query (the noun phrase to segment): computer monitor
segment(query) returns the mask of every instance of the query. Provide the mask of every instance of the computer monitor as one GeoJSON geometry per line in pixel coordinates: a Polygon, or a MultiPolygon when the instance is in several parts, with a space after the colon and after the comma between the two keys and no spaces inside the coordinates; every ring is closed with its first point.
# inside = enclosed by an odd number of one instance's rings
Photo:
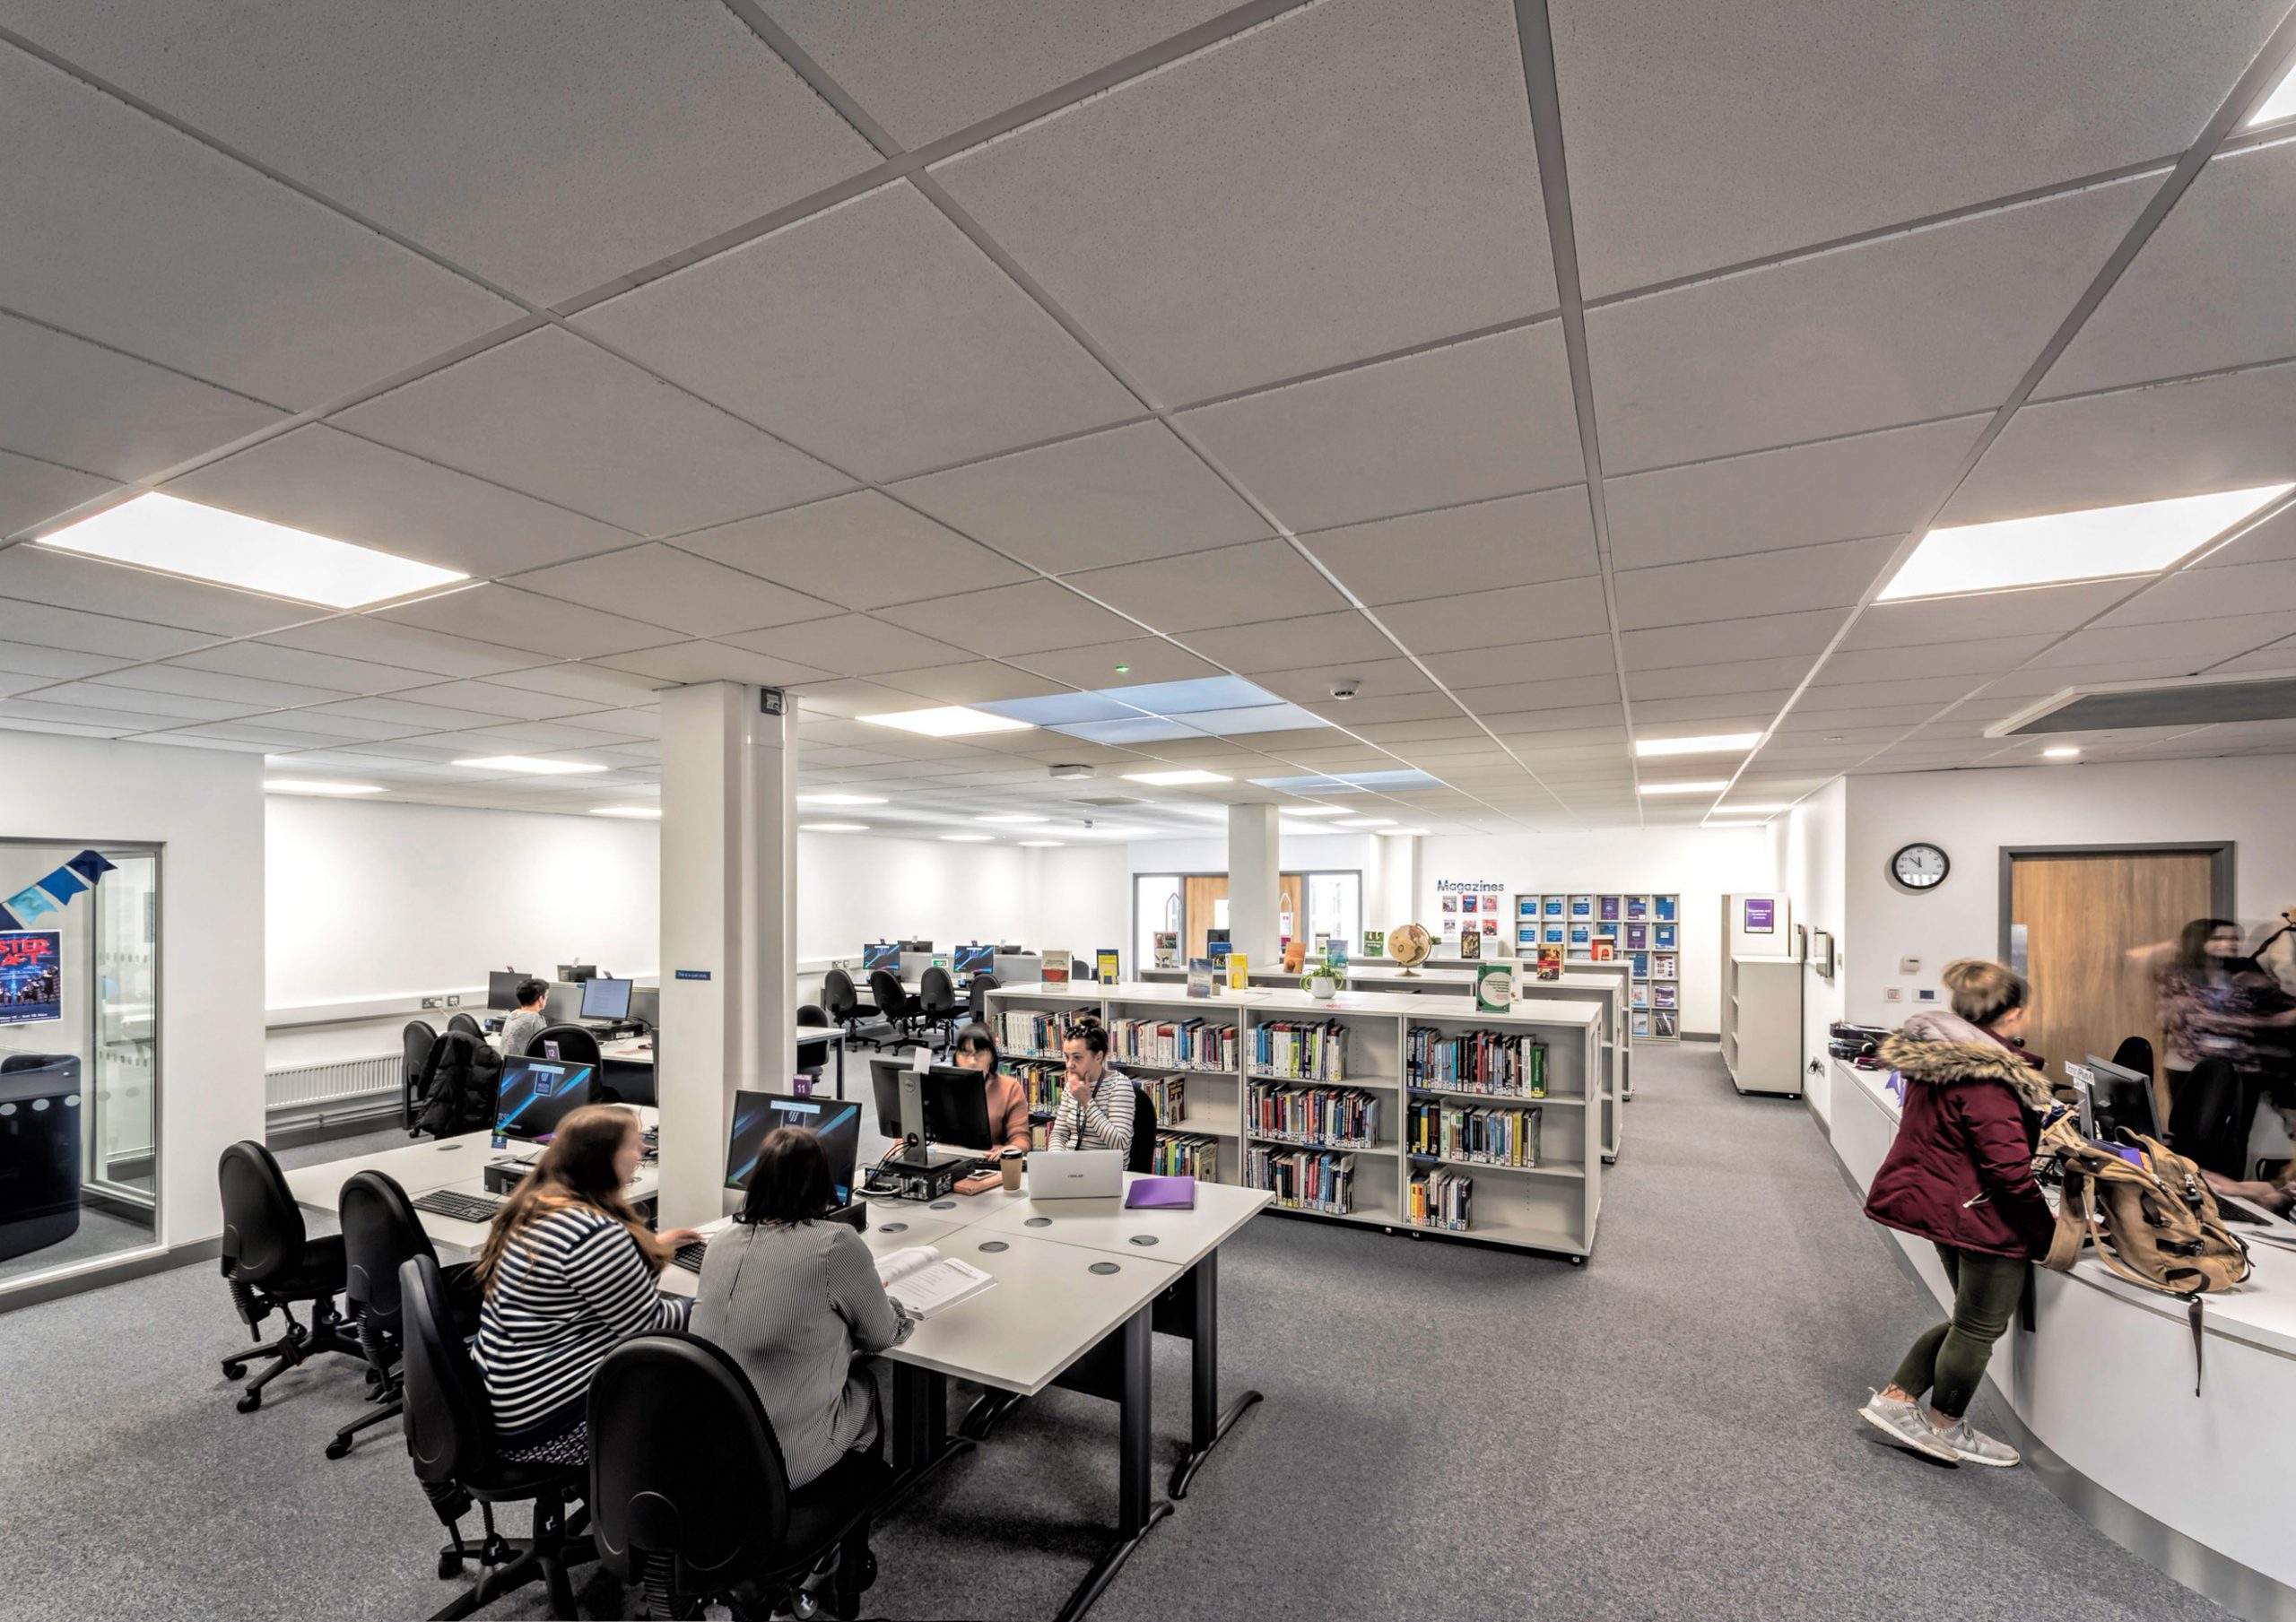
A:
{"type": "Polygon", "coordinates": [[[992,945],[975,944],[958,946],[954,951],[953,969],[957,975],[965,976],[993,972],[996,948],[992,945]]]}
{"type": "Polygon", "coordinates": [[[594,978],[583,983],[580,1009],[580,1018],[622,1021],[630,1018],[632,982],[627,979],[594,978]]]}
{"type": "Polygon", "coordinates": [[[566,1114],[596,1101],[596,1067],[586,1063],[531,1057],[506,1059],[499,1080],[495,1131],[505,1137],[539,1143],[549,1142],[566,1114]]]}
{"type": "Polygon", "coordinates": [[[487,1008],[492,1011],[507,1012],[517,1008],[517,988],[522,982],[534,976],[520,971],[489,971],[487,1008]]]}
{"type": "Polygon", "coordinates": [[[631,994],[631,1019],[643,1024],[651,1029],[659,1025],[660,991],[658,987],[638,987],[631,994]]]}
{"type": "Polygon", "coordinates": [[[2110,1141],[2121,1127],[2158,1139],[2162,1135],[2151,1077],[2091,1055],[2083,1060],[2095,1079],[2090,1099],[2093,1119],[2083,1125],[2092,1138],[2110,1141]]]}
{"type": "Polygon", "coordinates": [[[820,1141],[827,1156],[838,1206],[850,1203],[858,1153],[861,1115],[858,1102],[744,1091],[736,1092],[724,1185],[730,1189],[744,1189],[765,1136],[777,1127],[790,1126],[812,1131],[820,1141]]]}
{"type": "Polygon", "coordinates": [[[864,946],[862,956],[862,967],[865,974],[882,968],[899,971],[901,948],[898,942],[878,942],[864,946]]]}
{"type": "Polygon", "coordinates": [[[1010,956],[1020,956],[1028,955],[1028,949],[1022,945],[1012,943],[999,943],[994,950],[998,955],[1010,956]]]}
{"type": "Polygon", "coordinates": [[[928,939],[913,939],[900,941],[900,950],[906,952],[922,954],[929,954],[935,950],[933,941],[928,939]]]}
{"type": "Polygon", "coordinates": [[[573,963],[559,965],[557,978],[561,981],[570,983],[580,983],[597,977],[599,971],[595,965],[573,963]]]}
{"type": "Polygon", "coordinates": [[[903,1120],[902,1078],[906,1072],[919,1075],[922,1136],[927,1143],[944,1143],[984,1151],[993,1147],[986,1099],[986,1073],[952,1065],[936,1065],[917,1072],[908,1057],[890,1056],[872,1059],[873,1095],[876,1108],[879,1132],[898,1141],[911,1135],[903,1120]]]}

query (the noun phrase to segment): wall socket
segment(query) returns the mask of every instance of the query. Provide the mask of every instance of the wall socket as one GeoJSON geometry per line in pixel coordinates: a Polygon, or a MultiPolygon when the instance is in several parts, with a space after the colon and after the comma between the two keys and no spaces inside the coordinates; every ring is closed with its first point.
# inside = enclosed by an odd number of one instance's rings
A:
{"type": "Polygon", "coordinates": [[[421,1001],[421,1007],[426,1010],[439,1010],[441,1006],[441,1002],[439,998],[435,996],[425,996],[421,1001]]]}
{"type": "Polygon", "coordinates": [[[1903,1000],[1902,988],[1897,985],[1888,985],[1883,988],[1884,1002],[1898,1002],[1903,1000]]]}
{"type": "Polygon", "coordinates": [[[444,999],[447,1008],[460,1008],[462,999],[458,994],[449,994],[444,999]]]}

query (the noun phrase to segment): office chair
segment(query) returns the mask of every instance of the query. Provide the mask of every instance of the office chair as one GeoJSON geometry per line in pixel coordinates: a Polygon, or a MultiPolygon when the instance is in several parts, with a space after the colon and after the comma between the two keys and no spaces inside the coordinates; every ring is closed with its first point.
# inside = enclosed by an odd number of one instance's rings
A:
{"type": "Polygon", "coordinates": [[[287,1331],[277,1339],[221,1362],[226,1380],[240,1380],[251,1360],[269,1357],[269,1365],[246,1387],[236,1406],[244,1414],[260,1408],[264,1385],[317,1353],[362,1354],[333,1299],[345,1284],[344,1244],[339,1235],[309,1238],[301,1213],[275,1159],[264,1145],[243,1140],[226,1148],[218,1163],[223,1225],[220,1264],[238,1313],[256,1340],[262,1323],[274,1310],[284,1315],[287,1331]],[[296,1320],[291,1307],[296,1301],[311,1303],[313,1323],[308,1330],[296,1320]]]}
{"type": "Polygon", "coordinates": [[[880,1014],[877,1006],[859,1002],[851,977],[843,969],[832,967],[823,975],[822,1004],[831,1020],[846,1028],[849,1043],[880,1045],[873,1039],[860,1037],[859,1030],[864,1019],[880,1014]]]}
{"type": "MultiPolygon", "coordinates": [[[[798,1070],[816,1075],[828,1063],[828,1044],[824,1042],[800,1042],[796,1047],[796,1063],[798,1070]]],[[[809,1003],[798,1006],[795,1021],[800,1028],[826,1028],[830,1025],[828,1015],[819,1005],[809,1003]]]]}
{"type": "Polygon", "coordinates": [[[556,1043],[558,1061],[574,1063],[587,1063],[602,1072],[604,1060],[598,1039],[593,1030],[579,1025],[561,1024],[545,1027],[528,1042],[526,1057],[547,1057],[550,1052],[549,1044],[556,1043]]]}
{"type": "Polygon", "coordinates": [[[440,1578],[453,1578],[469,1560],[481,1566],[478,1584],[434,1616],[434,1622],[466,1618],[500,1596],[539,1578],[546,1583],[552,1616],[567,1619],[578,1615],[568,1567],[595,1560],[595,1548],[582,1531],[587,1511],[568,1515],[568,1505],[584,1490],[584,1468],[506,1460],[498,1453],[483,1383],[457,1328],[448,1287],[435,1257],[416,1254],[400,1268],[404,1347],[402,1367],[404,1436],[413,1470],[453,1540],[439,1553],[437,1570],[440,1578]],[[506,1539],[493,1526],[494,1505],[529,1501],[535,1505],[531,1537],[506,1539]],[[464,1545],[458,1522],[474,1503],[480,1507],[486,1535],[475,1549],[464,1545]]]}
{"type": "Polygon", "coordinates": [[[594,1378],[587,1406],[591,1455],[588,1499],[599,1562],[631,1587],[642,1589],[651,1616],[696,1616],[702,1602],[730,1602],[737,1618],[812,1612],[800,1591],[807,1575],[834,1553],[837,1569],[827,1609],[832,1617],[852,1618],[876,1573],[868,1541],[871,1522],[895,1479],[889,1465],[868,1453],[848,1453],[817,1479],[793,1491],[773,1427],[747,1375],[724,1349],[691,1334],[672,1331],[635,1336],[610,1353],[594,1378]]]}
{"type": "MultiPolygon", "coordinates": [[[[400,1270],[407,1260],[419,1256],[437,1262],[434,1248],[403,1187],[384,1173],[368,1169],[347,1180],[340,1195],[339,1212],[345,1262],[345,1301],[355,1319],[359,1344],[371,1372],[370,1384],[376,1387],[377,1409],[339,1430],[324,1452],[330,1460],[347,1456],[358,1432],[403,1413],[403,1380],[398,1369],[404,1334],[400,1270]]],[[[456,1330],[465,1336],[476,1331],[479,1305],[475,1277],[469,1263],[444,1270],[449,1290],[456,1297],[456,1330]]]]}
{"type": "Polygon", "coordinates": [[[937,1029],[941,1034],[941,1041],[935,1046],[944,1045],[954,1039],[954,1021],[965,1006],[957,1001],[952,977],[947,970],[937,966],[930,966],[922,974],[916,1015],[921,1023],[937,1029]]]}
{"type": "Polygon", "coordinates": [[[2149,1039],[2142,1037],[2131,1037],[2122,1040],[2115,1050],[2111,1062],[2116,1065],[2150,1078],[2154,1075],[2154,1050],[2149,1039]]]}
{"type": "Polygon", "coordinates": [[[968,986],[968,1009],[970,1020],[975,1023],[986,1023],[986,994],[1001,984],[993,973],[975,974],[968,986]]]}
{"type": "Polygon", "coordinates": [[[483,1028],[478,1019],[467,1012],[457,1012],[449,1018],[447,1028],[450,1031],[462,1032],[483,1041],[485,1034],[483,1028]]]}
{"type": "Polygon", "coordinates": [[[904,991],[898,975],[892,970],[881,968],[871,972],[869,979],[878,1011],[891,1028],[895,1040],[912,1036],[921,1010],[920,1001],[904,991]]]}
{"type": "Polygon", "coordinates": [[[1157,1132],[1160,1125],[1156,1106],[1146,1089],[1135,1082],[1135,1104],[1126,1161],[1126,1170],[1137,1174],[1145,1174],[1152,1171],[1157,1132]]]}
{"type": "Polygon", "coordinates": [[[56,1059],[63,1056],[28,1053],[16,1053],[0,1058],[0,1073],[4,1073],[45,1068],[56,1059]]]}
{"type": "Polygon", "coordinates": [[[403,1125],[412,1132],[414,1129],[418,1098],[422,1096],[432,1048],[438,1038],[438,1032],[426,1021],[412,1020],[402,1028],[402,1052],[403,1125]]]}

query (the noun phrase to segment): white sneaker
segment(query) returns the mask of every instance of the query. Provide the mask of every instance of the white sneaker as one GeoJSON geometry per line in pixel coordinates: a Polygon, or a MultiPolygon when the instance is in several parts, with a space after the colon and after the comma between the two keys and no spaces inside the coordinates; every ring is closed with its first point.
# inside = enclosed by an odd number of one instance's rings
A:
{"type": "Polygon", "coordinates": [[[1960,1460],[1990,1467],[2004,1468],[2017,1466],[2021,1462],[2021,1454],[2016,1449],[1978,1430],[1964,1418],[1949,1428],[1933,1432],[1937,1439],[1950,1447],[1960,1460]]]}
{"type": "Polygon", "coordinates": [[[1957,1464],[1961,1457],[1944,1436],[1930,1425],[1917,1401],[1888,1398],[1874,1391],[1866,1404],[1857,1410],[1859,1416],[1880,1430],[1893,1443],[1928,1458],[1950,1464],[1957,1464]]]}

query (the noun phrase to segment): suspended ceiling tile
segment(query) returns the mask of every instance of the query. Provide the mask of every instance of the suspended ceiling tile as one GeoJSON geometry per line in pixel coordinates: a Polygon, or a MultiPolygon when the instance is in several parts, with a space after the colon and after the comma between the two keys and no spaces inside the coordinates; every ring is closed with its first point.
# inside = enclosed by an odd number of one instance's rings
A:
{"type": "Polygon", "coordinates": [[[779,686],[823,678],[831,672],[781,657],[709,641],[688,641],[601,657],[597,663],[680,685],[710,681],[734,681],[779,686]]]}
{"type": "Polygon", "coordinates": [[[561,658],[590,657],[658,645],[666,632],[661,628],[506,585],[484,584],[378,612],[375,618],[561,658]]]}
{"type": "Polygon", "coordinates": [[[876,678],[888,686],[943,704],[972,705],[1045,696],[1071,690],[1067,683],[1032,674],[1011,665],[991,661],[964,661],[884,672],[876,678]]]}
{"type": "MultiPolygon", "coordinates": [[[[1607,633],[1493,643],[1482,646],[1421,650],[1420,658],[1439,681],[1451,685],[1500,678],[1529,681],[1587,675],[1616,671],[1616,657],[1607,633]]],[[[1509,629],[1492,624],[1479,628],[1487,634],[1509,629]]]]}
{"type": "Polygon", "coordinates": [[[1991,409],[2005,399],[2131,224],[2153,187],[2130,180],[1592,310],[1586,324],[1605,467],[1620,473],[1991,409]]]}
{"type": "Polygon", "coordinates": [[[934,176],[1165,404],[1180,404],[1550,309],[1556,305],[1528,109],[1510,11],[1495,4],[1399,6],[1378,0],[1326,0],[937,166],[934,176]]]}
{"type": "Polygon", "coordinates": [[[26,0],[9,7],[9,25],[245,152],[538,302],[555,303],[872,166],[877,155],[730,12],[718,6],[633,7],[613,0],[523,0],[477,9],[448,0],[404,0],[381,8],[277,4],[253,16],[231,0],[200,0],[126,22],[114,5],[26,0]]]}
{"type": "Polygon", "coordinates": [[[102,496],[116,488],[114,481],[0,449],[0,537],[15,534],[39,525],[59,514],[102,496]]]}
{"type": "Polygon", "coordinates": [[[1330,663],[1277,671],[1251,672],[1255,683],[1294,704],[1330,699],[1334,687],[1344,682],[1354,687],[1358,699],[1434,691],[1436,684],[1410,659],[1393,657],[1330,663]]]}
{"type": "Polygon", "coordinates": [[[502,674],[497,681],[503,686],[601,705],[629,705],[652,702],[659,684],[653,680],[586,664],[568,663],[502,674]]]}
{"type": "Polygon", "coordinates": [[[399,696],[416,702],[527,720],[552,719],[583,713],[597,707],[588,700],[529,690],[514,685],[480,681],[456,681],[404,690],[399,696]]]}
{"type": "Polygon", "coordinates": [[[248,678],[172,663],[163,663],[141,666],[99,678],[100,684],[150,692],[168,692],[239,704],[243,711],[262,708],[279,708],[340,700],[349,695],[335,690],[248,678]]]}
{"type": "Polygon", "coordinates": [[[1240,542],[1208,551],[1094,570],[1067,577],[1069,585],[1143,622],[1175,635],[1243,624],[1284,615],[1340,610],[1345,600],[1284,541],[1240,542]]]}
{"type": "MultiPolygon", "coordinates": [[[[300,409],[317,404],[518,318],[517,307],[18,50],[0,54],[0,146],[10,157],[0,175],[0,306],[274,404],[300,409]]],[[[99,8],[77,8],[103,33],[149,38],[99,8]]],[[[235,43],[248,30],[217,30],[235,43]]]]}
{"type": "Polygon", "coordinates": [[[1758,13],[1716,0],[1666,0],[1625,6],[1592,0],[1557,0],[1551,9],[1581,269],[1591,294],[1602,295],[2172,154],[2194,139],[2285,9],[2277,0],[2257,0],[2188,12],[2170,6],[2079,16],[1975,0],[1944,0],[1918,7],[1846,7],[1814,0],[1765,4],[1758,13]]]}
{"type": "MultiPolygon", "coordinates": [[[[1050,581],[1036,580],[1019,585],[943,597],[935,601],[887,609],[879,617],[952,643],[981,656],[1000,658],[1066,648],[1099,647],[1137,639],[1143,628],[1050,581]]],[[[1079,685],[1108,685],[1103,681],[1079,685]]]]}
{"type": "Polygon", "coordinates": [[[839,607],[665,544],[650,543],[513,577],[509,585],[604,612],[620,612],[691,636],[709,637],[839,616],[839,607]]]}
{"type": "MultiPolygon", "coordinates": [[[[1848,616],[1845,610],[1827,609],[1774,614],[1624,632],[1621,639],[1624,667],[1631,672],[1698,666],[1714,664],[1814,655],[1822,650],[1848,616]]],[[[1630,690],[1637,690],[1638,676],[1629,674],[1630,690]]]]}
{"type": "Polygon", "coordinates": [[[1668,626],[1849,606],[1874,584],[1876,574],[1899,545],[1897,538],[1883,537],[1624,571],[1615,577],[1618,620],[1622,630],[1631,631],[1668,626]]]}
{"type": "Polygon", "coordinates": [[[37,544],[21,544],[0,551],[0,595],[223,636],[252,635],[326,617],[332,610],[212,585],[110,563],[37,544]]]}
{"type": "Polygon", "coordinates": [[[11,681],[37,684],[42,681],[83,677],[113,668],[120,663],[120,657],[33,646],[21,642],[0,640],[0,672],[7,672],[11,681]]]}
{"type": "Polygon", "coordinates": [[[1568,484],[1585,473],[1560,325],[1551,322],[1184,412],[1176,420],[1294,531],[1307,532],[1568,484]]]}
{"type": "Polygon", "coordinates": [[[752,574],[848,607],[869,609],[1016,583],[1030,578],[1028,570],[873,490],[682,537],[678,546],[752,574]]]}
{"type": "Polygon", "coordinates": [[[1122,682],[1153,682],[1199,679],[1219,674],[1218,667],[1172,643],[1157,638],[1134,638],[1057,651],[1033,652],[1013,655],[1013,663],[1054,681],[1090,690],[1122,682]]]}
{"type": "Polygon", "coordinates": [[[1599,571],[1587,495],[1582,486],[1558,489],[1309,534],[1302,543],[1361,600],[1373,605],[1587,576],[1599,571]]]}
{"type": "Polygon", "coordinates": [[[881,619],[861,614],[846,614],[791,623],[721,638],[731,645],[844,676],[870,676],[922,666],[938,661],[952,664],[964,662],[964,653],[950,644],[881,619]]]}
{"type": "Polygon", "coordinates": [[[1867,607],[1843,642],[1847,648],[1879,648],[2073,629],[2130,594],[2137,582],[2120,580],[1940,599],[1879,603],[1867,607]]]}
{"type": "Polygon", "coordinates": [[[1401,666],[1394,643],[1360,613],[1350,608],[1187,632],[1187,646],[1244,675],[1346,664],[1363,668],[1334,672],[1341,675],[1368,673],[1371,666],[1388,661],[1401,666]]]}
{"type": "MultiPolygon", "coordinates": [[[[158,658],[187,651],[212,638],[204,633],[38,603],[13,600],[0,594],[0,634],[13,641],[107,657],[109,663],[158,658]]],[[[4,564],[10,553],[0,551],[0,564],[4,564]]]]}
{"type": "Polygon", "coordinates": [[[2051,633],[1897,647],[1838,650],[1827,662],[1824,671],[1836,681],[1882,681],[1899,676],[1912,678],[1951,675],[1989,676],[2012,669],[2058,639],[2051,633]]]}
{"type": "Polygon", "coordinates": [[[475,639],[435,632],[371,617],[353,615],[297,628],[264,638],[268,643],[337,658],[356,660],[452,676],[483,676],[517,669],[544,662],[533,653],[506,647],[491,638],[475,639]]]}
{"type": "Polygon", "coordinates": [[[584,311],[574,322],[648,367],[840,467],[881,481],[988,455],[1138,413],[1138,403],[914,189],[900,181],[584,311]]]}
{"type": "Polygon", "coordinates": [[[2187,567],[2197,569],[2242,566],[2253,563],[2296,559],[2296,507],[2289,507],[2274,517],[2257,525],[2230,542],[2218,546],[2194,559],[2187,567]]]}
{"type": "Polygon", "coordinates": [[[1414,652],[1423,655],[1446,648],[1489,644],[1493,637],[1567,638],[1607,626],[1607,614],[1599,577],[1589,577],[1572,580],[1453,595],[1385,606],[1377,611],[1381,622],[1414,652]]]}
{"type": "Polygon", "coordinates": [[[59,684],[41,690],[38,701],[48,705],[84,707],[132,713],[152,718],[148,724],[170,727],[184,720],[212,721],[245,716],[267,707],[233,700],[222,700],[161,690],[136,690],[89,681],[59,684]]]}
{"type": "Polygon", "coordinates": [[[435,681],[434,673],[252,641],[232,643],[196,651],[172,662],[176,666],[264,681],[325,689],[345,694],[381,693],[435,681]]]}
{"type": "Polygon", "coordinates": [[[897,494],[970,536],[1039,569],[1059,574],[1203,550],[1268,535],[1268,525],[1161,422],[1143,422],[912,480],[897,486],[897,494]]]}

